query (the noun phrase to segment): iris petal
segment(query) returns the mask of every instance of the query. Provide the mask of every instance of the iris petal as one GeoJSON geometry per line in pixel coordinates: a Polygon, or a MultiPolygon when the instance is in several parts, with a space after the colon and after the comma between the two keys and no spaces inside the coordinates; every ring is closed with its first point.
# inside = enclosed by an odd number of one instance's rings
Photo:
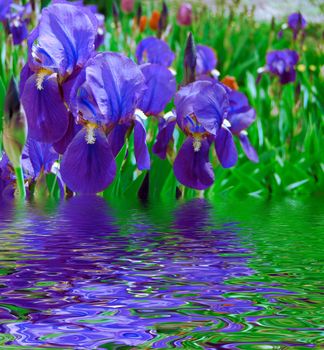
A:
{"type": "Polygon", "coordinates": [[[162,117],[159,123],[159,130],[155,144],[153,145],[152,152],[162,159],[165,159],[166,157],[168,146],[173,136],[173,133],[175,128],[176,122],[175,118],[170,118],[166,120],[162,117]]]}
{"type": "Polygon", "coordinates": [[[38,141],[52,143],[61,139],[67,130],[68,124],[68,113],[60,95],[56,77],[54,74],[50,76],[45,77],[42,83],[42,89],[37,89],[37,75],[34,74],[26,81],[21,100],[26,113],[29,129],[29,136],[38,141]]]}
{"type": "Polygon", "coordinates": [[[41,59],[46,56],[51,57],[51,61],[47,59],[43,62],[43,67],[47,64],[46,68],[51,69],[57,72],[62,76],[70,75],[76,66],[81,66],[86,62],[94,48],[94,44],[96,33],[96,29],[93,24],[96,20],[89,17],[94,15],[80,7],[65,3],[58,3],[51,5],[43,10],[39,26],[39,31],[38,42],[34,49],[37,57],[41,59]]]}
{"type": "Polygon", "coordinates": [[[188,187],[193,188],[199,190],[203,190],[209,187],[213,184],[214,180],[214,174],[211,163],[209,161],[209,153],[210,145],[207,140],[201,140],[201,146],[199,151],[195,151],[193,146],[194,138],[188,137],[180,149],[174,163],[174,171],[175,175],[179,182],[188,187]]]}
{"type": "Polygon", "coordinates": [[[156,64],[147,64],[140,66],[142,72],[145,78],[145,84],[147,85],[147,89],[145,93],[140,101],[138,108],[148,115],[153,115],[157,116],[163,111],[174,95],[176,91],[176,82],[175,78],[172,74],[169,69],[163,66],[156,64]]]}
{"type": "Polygon", "coordinates": [[[240,133],[239,137],[242,148],[247,157],[253,162],[258,163],[259,161],[258,155],[256,151],[252,145],[251,144],[246,133],[242,132],[243,133],[240,133]]]}
{"type": "Polygon", "coordinates": [[[150,157],[146,141],[146,132],[145,127],[143,121],[140,117],[135,115],[134,136],[134,147],[135,155],[137,166],[139,170],[146,170],[150,169],[150,157]]]}
{"type": "Polygon", "coordinates": [[[238,156],[236,146],[234,142],[232,133],[231,132],[228,128],[223,126],[224,127],[221,127],[215,139],[215,146],[217,155],[222,167],[227,168],[233,167],[236,163],[238,159],[238,156]]]}
{"type": "Polygon", "coordinates": [[[63,157],[61,164],[61,171],[62,179],[72,191],[80,193],[96,193],[104,190],[114,179],[116,172],[116,164],[107,139],[104,133],[97,129],[94,130],[95,142],[89,145],[85,140],[87,131],[84,127],[74,138],[68,147],[63,157]]]}

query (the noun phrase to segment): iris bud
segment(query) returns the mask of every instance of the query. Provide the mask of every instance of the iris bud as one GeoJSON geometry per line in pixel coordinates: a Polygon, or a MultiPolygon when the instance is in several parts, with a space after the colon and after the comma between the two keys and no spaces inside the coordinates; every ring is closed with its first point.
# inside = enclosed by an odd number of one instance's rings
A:
{"type": "Polygon", "coordinates": [[[189,34],[186,45],[184,59],[184,67],[185,71],[184,84],[188,84],[194,81],[195,81],[195,73],[197,57],[195,41],[194,40],[192,33],[189,33],[189,34]]]}

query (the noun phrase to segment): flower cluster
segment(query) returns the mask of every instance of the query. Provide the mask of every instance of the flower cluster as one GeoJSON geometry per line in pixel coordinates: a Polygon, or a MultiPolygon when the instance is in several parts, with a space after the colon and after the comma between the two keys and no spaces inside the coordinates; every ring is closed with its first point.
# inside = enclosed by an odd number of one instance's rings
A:
{"type": "MultiPolygon", "coordinates": [[[[204,45],[194,45],[193,36],[189,36],[184,58],[185,80],[177,87],[175,73],[171,67],[175,59],[175,54],[161,37],[148,36],[139,42],[134,53],[135,61],[121,53],[95,51],[104,40],[105,28],[104,19],[94,6],[85,6],[78,2],[74,3],[57,0],[43,10],[38,25],[27,37],[28,59],[20,74],[19,95],[28,123],[28,139],[20,143],[20,148],[27,143],[11,170],[7,157],[1,157],[1,189],[11,188],[14,172],[20,161],[24,169],[25,181],[33,181],[52,171],[56,174],[62,194],[65,185],[70,192],[81,193],[95,193],[103,191],[114,181],[117,171],[116,158],[126,143],[128,149],[125,154],[139,171],[149,170],[151,166],[150,148],[155,155],[172,163],[175,176],[180,183],[194,189],[203,190],[213,185],[215,160],[210,161],[210,155],[215,154],[221,166],[227,168],[235,166],[239,158],[235,138],[236,137],[248,159],[255,163],[259,161],[257,153],[249,140],[247,130],[256,118],[256,113],[245,95],[239,91],[235,78],[228,76],[219,81],[219,73],[216,69],[218,60],[214,49],[204,45]],[[173,146],[175,139],[184,140],[177,153],[173,146]],[[158,127],[158,132],[146,131],[149,123],[158,127]],[[174,100],[174,108],[171,112],[169,104],[174,100]]],[[[279,77],[280,83],[285,84],[295,80],[298,54],[293,50],[269,51],[263,70],[279,77]]],[[[185,4],[179,8],[177,19],[181,25],[190,25],[192,20],[192,7],[185,4]]],[[[122,9],[128,13],[133,11],[134,3],[130,1],[122,1],[122,9]]],[[[163,7],[159,27],[165,29],[167,12],[163,7]]],[[[13,6],[9,1],[7,8],[1,12],[1,19],[8,18],[9,9],[13,6]]],[[[304,24],[299,20],[297,29],[304,24]]]]}

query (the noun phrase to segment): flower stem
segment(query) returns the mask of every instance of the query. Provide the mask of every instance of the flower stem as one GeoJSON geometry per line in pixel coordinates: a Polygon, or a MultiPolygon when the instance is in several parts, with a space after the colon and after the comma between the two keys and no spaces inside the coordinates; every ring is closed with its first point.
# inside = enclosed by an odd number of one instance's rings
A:
{"type": "Polygon", "coordinates": [[[17,167],[16,169],[15,167],[16,180],[19,197],[23,199],[26,197],[26,192],[24,184],[24,177],[23,172],[21,167],[17,167]]]}

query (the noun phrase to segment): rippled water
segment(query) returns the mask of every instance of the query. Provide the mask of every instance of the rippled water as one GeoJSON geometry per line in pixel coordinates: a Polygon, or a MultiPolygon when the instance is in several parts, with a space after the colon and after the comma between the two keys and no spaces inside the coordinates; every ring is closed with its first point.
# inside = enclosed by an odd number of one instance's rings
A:
{"type": "Polygon", "coordinates": [[[324,229],[323,200],[319,199],[273,201],[225,199],[213,204],[201,199],[186,202],[140,204],[116,201],[108,203],[99,197],[77,197],[62,203],[0,204],[0,349],[156,349],[284,349],[288,347],[298,349],[319,347],[323,339],[320,327],[323,322],[321,311],[323,305],[322,236],[324,229]]]}

